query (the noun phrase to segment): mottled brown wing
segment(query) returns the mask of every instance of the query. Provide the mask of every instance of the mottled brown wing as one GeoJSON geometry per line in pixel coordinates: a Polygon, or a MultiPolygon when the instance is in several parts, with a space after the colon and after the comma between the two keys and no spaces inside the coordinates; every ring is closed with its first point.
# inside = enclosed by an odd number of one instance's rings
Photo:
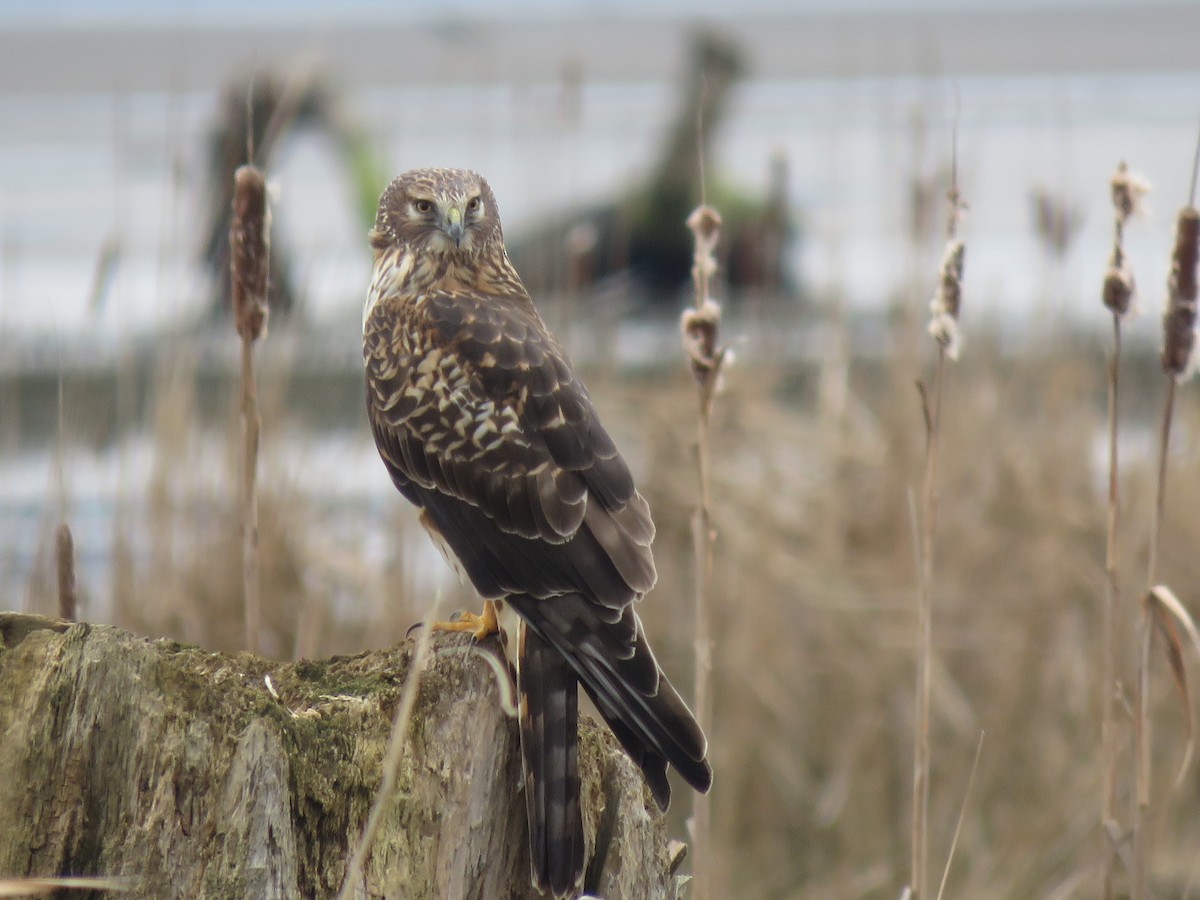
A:
{"type": "Polygon", "coordinates": [[[364,331],[368,410],[377,445],[399,490],[425,510],[428,520],[456,555],[477,589],[487,598],[519,593],[545,598],[576,590],[609,608],[619,609],[653,586],[655,574],[650,547],[654,529],[645,503],[635,490],[629,470],[597,416],[586,391],[526,296],[501,297],[438,291],[407,305],[375,304],[364,331]]]}

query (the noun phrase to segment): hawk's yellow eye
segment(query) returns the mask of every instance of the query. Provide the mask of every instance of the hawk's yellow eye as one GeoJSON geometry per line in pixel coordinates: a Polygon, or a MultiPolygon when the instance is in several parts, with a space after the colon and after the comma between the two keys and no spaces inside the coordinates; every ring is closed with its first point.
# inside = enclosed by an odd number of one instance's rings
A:
{"type": "Polygon", "coordinates": [[[412,203],[415,210],[421,213],[429,213],[433,208],[433,202],[427,199],[417,199],[412,203]]]}

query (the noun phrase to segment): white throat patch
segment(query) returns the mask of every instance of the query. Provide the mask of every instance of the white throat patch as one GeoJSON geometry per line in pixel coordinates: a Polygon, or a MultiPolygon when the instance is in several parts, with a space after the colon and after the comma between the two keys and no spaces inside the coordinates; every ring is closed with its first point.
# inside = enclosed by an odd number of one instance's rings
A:
{"type": "Polygon", "coordinates": [[[399,293],[413,270],[415,260],[412,252],[403,252],[399,254],[388,253],[377,260],[363,310],[363,328],[365,333],[367,321],[374,307],[383,296],[390,292],[399,293]]]}

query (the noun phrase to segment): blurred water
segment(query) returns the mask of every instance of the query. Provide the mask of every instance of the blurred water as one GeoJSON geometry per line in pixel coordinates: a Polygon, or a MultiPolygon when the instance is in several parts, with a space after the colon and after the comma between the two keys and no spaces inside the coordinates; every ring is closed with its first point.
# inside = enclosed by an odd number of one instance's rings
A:
{"type": "MultiPolygon", "coordinates": [[[[912,173],[930,176],[947,166],[954,109],[959,109],[959,169],[968,215],[967,314],[1026,318],[1051,298],[1073,316],[1091,316],[1111,230],[1107,181],[1118,160],[1125,159],[1154,183],[1152,218],[1129,229],[1129,247],[1148,305],[1157,305],[1165,279],[1172,217],[1187,195],[1200,91],[1197,74],[959,78],[952,84],[908,78],[748,83],[737,91],[731,118],[721,132],[710,169],[715,177],[761,193],[772,153],[789,160],[791,201],[805,231],[793,267],[811,289],[840,289],[855,309],[880,309],[915,265],[933,271],[940,251],[932,243],[914,260],[906,227],[912,173]],[[1031,190],[1040,185],[1076,205],[1084,218],[1078,239],[1061,262],[1049,261],[1033,234],[1031,190]],[[919,113],[927,123],[920,138],[913,123],[919,113]]],[[[216,100],[209,94],[0,96],[0,333],[13,338],[83,329],[103,340],[136,333],[195,314],[205,290],[194,264],[203,207],[202,146],[216,100]],[[88,308],[96,266],[106,240],[121,248],[108,302],[99,311],[88,308]]],[[[668,84],[584,84],[576,123],[562,121],[559,84],[508,84],[366,90],[348,95],[353,111],[372,130],[394,171],[430,164],[469,166],[484,171],[495,188],[510,236],[548,210],[610,196],[645,171],[674,112],[675,90],[668,84]]],[[[352,197],[326,138],[303,134],[286,146],[274,172],[277,230],[295,250],[311,312],[340,319],[359,305],[369,261],[352,197]]]]}

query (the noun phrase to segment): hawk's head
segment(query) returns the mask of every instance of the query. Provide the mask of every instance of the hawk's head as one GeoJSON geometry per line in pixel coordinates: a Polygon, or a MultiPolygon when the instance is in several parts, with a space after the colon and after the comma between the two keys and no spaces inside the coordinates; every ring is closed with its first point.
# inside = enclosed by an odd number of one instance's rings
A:
{"type": "Polygon", "coordinates": [[[409,171],[395,178],[382,194],[375,224],[369,236],[371,244],[378,252],[399,245],[410,251],[463,258],[473,257],[492,246],[503,244],[501,227],[494,195],[486,180],[476,172],[462,169],[429,168],[409,171]]]}

